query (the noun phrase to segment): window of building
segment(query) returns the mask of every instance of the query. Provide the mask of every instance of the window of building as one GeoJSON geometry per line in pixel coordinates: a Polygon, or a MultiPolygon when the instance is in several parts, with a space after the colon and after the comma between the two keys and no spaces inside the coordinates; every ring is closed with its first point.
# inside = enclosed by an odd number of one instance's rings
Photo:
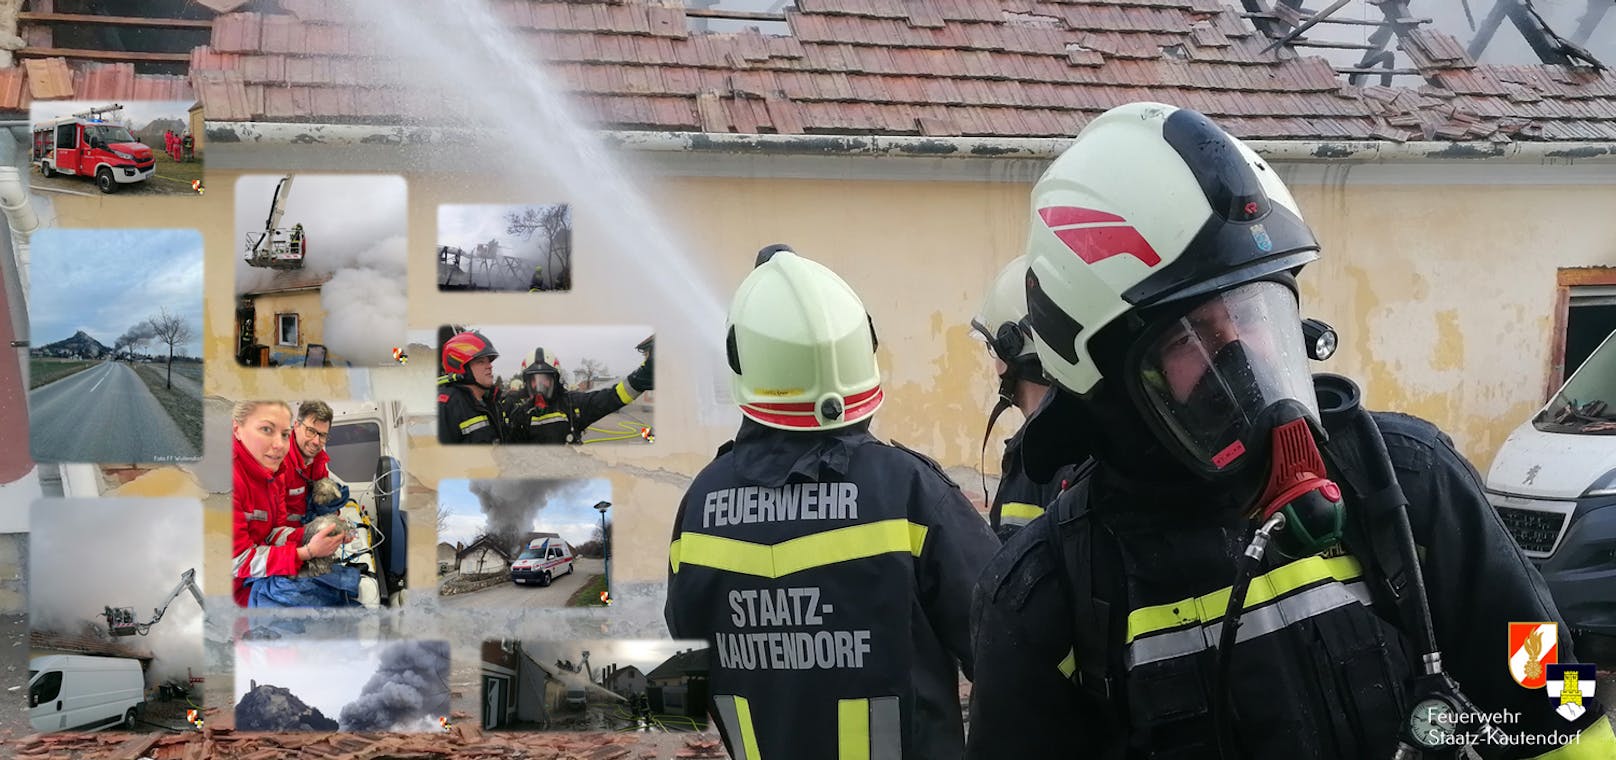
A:
{"type": "Polygon", "coordinates": [[[299,315],[295,313],[276,314],[277,326],[277,345],[296,347],[299,343],[299,315]]]}
{"type": "Polygon", "coordinates": [[[1588,358],[1593,352],[1616,328],[1616,267],[1562,268],[1558,274],[1558,292],[1555,329],[1552,335],[1551,370],[1545,397],[1552,395],[1588,358]]]}

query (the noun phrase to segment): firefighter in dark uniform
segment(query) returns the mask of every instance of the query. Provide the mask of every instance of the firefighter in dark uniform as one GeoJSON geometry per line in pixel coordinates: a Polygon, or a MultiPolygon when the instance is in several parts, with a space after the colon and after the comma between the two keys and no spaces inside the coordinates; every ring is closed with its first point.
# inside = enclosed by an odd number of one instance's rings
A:
{"type": "MultiPolygon", "coordinates": [[[[983,450],[999,416],[1013,405],[1022,413],[1024,420],[1030,418],[1049,391],[1026,321],[1025,288],[1026,257],[1018,257],[1000,272],[971,326],[974,332],[987,343],[1000,381],[998,392],[999,400],[990,415],[983,439],[983,450]]],[[[1026,472],[1022,455],[1025,422],[1015,435],[1005,441],[998,488],[991,501],[990,524],[1003,541],[1042,513],[1062,490],[1078,480],[1092,464],[1062,466],[1055,476],[1041,482],[1033,480],[1026,472]]]]}
{"type": "Polygon", "coordinates": [[[1099,115],[1034,186],[1027,281],[1029,319],[1046,373],[1058,386],[1028,427],[1028,465],[1034,471],[1091,452],[1098,469],[1008,543],[981,577],[972,611],[976,666],[969,757],[1373,758],[1447,756],[1476,735],[1494,734],[1476,749],[1485,757],[1616,758],[1616,739],[1589,687],[1571,709],[1512,679],[1508,624],[1532,620],[1558,639],[1560,663],[1576,659],[1547,588],[1488,505],[1477,473],[1435,426],[1410,416],[1365,412],[1326,392],[1340,384],[1310,375],[1294,276],[1320,248],[1285,186],[1263,160],[1197,112],[1139,102],[1099,115]]]}
{"type": "Polygon", "coordinates": [[[759,255],[759,264],[739,287],[729,314],[728,352],[734,394],[744,416],[737,435],[695,479],[679,507],[672,539],[666,619],[673,637],[710,639],[710,710],[733,758],[959,758],[964,750],[958,692],[960,667],[971,674],[967,622],[970,587],[999,543],[956,485],[929,458],[873,438],[868,423],[882,401],[873,325],[857,295],[829,269],[775,245],[759,255]]]}
{"type": "Polygon", "coordinates": [[[508,414],[510,442],[552,444],[581,443],[583,434],[592,424],[627,405],[644,392],[653,389],[653,361],[649,354],[641,365],[625,379],[610,387],[591,391],[575,391],[566,389],[556,356],[542,348],[535,348],[524,362],[521,376],[525,387],[524,399],[509,406],[508,414]]]}
{"type": "Polygon", "coordinates": [[[444,343],[441,363],[444,374],[438,378],[439,441],[444,444],[467,443],[493,443],[507,440],[498,391],[495,381],[492,364],[499,354],[490,341],[478,331],[472,330],[457,333],[444,343]]]}

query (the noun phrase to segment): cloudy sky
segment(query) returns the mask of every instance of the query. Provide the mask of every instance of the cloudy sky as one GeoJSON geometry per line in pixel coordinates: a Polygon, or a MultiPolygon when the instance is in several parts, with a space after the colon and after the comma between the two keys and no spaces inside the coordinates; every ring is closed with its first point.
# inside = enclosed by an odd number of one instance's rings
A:
{"type": "MultiPolygon", "coordinates": [[[[569,384],[573,381],[572,371],[578,367],[580,358],[590,358],[604,362],[614,376],[625,376],[639,366],[644,359],[634,347],[654,333],[650,326],[547,326],[471,325],[489,339],[501,353],[493,365],[497,375],[508,379],[520,372],[522,359],[536,347],[544,347],[558,357],[569,384]]],[[[410,333],[410,343],[433,346],[436,352],[436,332],[415,330],[410,333]]]]}
{"type": "Polygon", "coordinates": [[[307,704],[317,708],[329,719],[338,720],[342,708],[359,697],[362,688],[378,668],[382,643],[347,640],[288,642],[244,642],[237,645],[233,707],[251,689],[251,681],[287,688],[307,704]]]}
{"type": "MultiPolygon", "coordinates": [[[[175,350],[194,357],[201,355],[203,284],[203,246],[200,234],[190,230],[75,230],[52,228],[39,231],[33,238],[29,309],[32,345],[38,347],[64,339],[81,329],[108,347],[134,325],[156,314],[164,307],[188,320],[196,338],[175,350]]],[[[148,343],[143,350],[155,354],[158,348],[148,343]]]]}
{"type": "Polygon", "coordinates": [[[460,247],[469,251],[477,245],[494,238],[500,243],[502,253],[525,258],[538,258],[543,232],[537,230],[534,236],[525,240],[519,236],[507,234],[505,216],[513,212],[519,213],[527,209],[545,209],[547,205],[474,205],[446,204],[438,208],[437,244],[460,247]]]}
{"type": "MultiPolygon", "coordinates": [[[[579,488],[558,491],[537,514],[531,527],[533,531],[557,532],[574,547],[591,539],[593,532],[600,524],[600,514],[593,506],[600,501],[611,501],[610,481],[603,478],[577,481],[579,488]]],[[[469,542],[485,531],[486,522],[480,501],[469,489],[471,481],[462,479],[440,481],[439,502],[449,513],[448,525],[438,540],[450,543],[469,542]]],[[[607,516],[610,521],[613,513],[609,510],[607,516]]]]}
{"type": "Polygon", "coordinates": [[[621,667],[632,665],[647,673],[681,650],[707,648],[706,642],[699,640],[576,640],[572,641],[522,641],[523,650],[538,662],[550,665],[559,659],[580,663],[583,650],[589,652],[591,670],[615,663],[621,667]]]}
{"type": "MultiPolygon", "coordinates": [[[[114,119],[127,119],[135,129],[141,129],[152,120],[160,118],[177,119],[189,125],[189,108],[196,101],[135,101],[119,102],[124,107],[121,111],[106,115],[114,119]]],[[[31,103],[30,116],[32,122],[39,122],[67,116],[110,104],[110,101],[42,101],[36,100],[31,103]]],[[[153,146],[160,151],[163,146],[153,146]]]]}
{"type": "MultiPolygon", "coordinates": [[[[133,607],[139,620],[149,620],[188,568],[203,572],[202,505],[199,501],[182,499],[48,499],[35,502],[32,510],[28,576],[30,625],[35,630],[83,634],[86,623],[104,629],[103,607],[133,607]],[[95,572],[93,568],[115,566],[116,572],[95,572]],[[94,582],[85,582],[89,571],[94,582]]],[[[189,592],[182,592],[147,636],[127,639],[123,642],[157,655],[152,668],[159,678],[185,675],[187,666],[200,673],[204,666],[202,645],[203,613],[189,592]]]]}

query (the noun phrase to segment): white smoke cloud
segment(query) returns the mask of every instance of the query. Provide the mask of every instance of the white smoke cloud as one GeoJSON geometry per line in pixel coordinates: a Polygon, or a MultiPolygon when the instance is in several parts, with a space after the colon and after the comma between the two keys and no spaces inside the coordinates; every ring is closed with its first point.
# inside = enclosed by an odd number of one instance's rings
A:
{"type": "MultiPolygon", "coordinates": [[[[406,186],[402,177],[379,175],[296,175],[287,196],[281,227],[303,224],[308,241],[307,257],[301,269],[285,271],[251,267],[238,255],[236,266],[237,293],[309,285],[325,277],[331,278],[321,287],[321,307],[324,312],[320,338],[334,357],[360,365],[390,365],[392,347],[404,345],[406,334],[406,186]]],[[[247,235],[262,232],[279,175],[250,175],[237,180],[235,218],[239,244],[245,246],[247,235]]]]}
{"type": "Polygon", "coordinates": [[[138,620],[148,621],[188,568],[203,572],[201,502],[182,499],[47,499],[36,502],[32,513],[29,552],[29,609],[31,630],[72,635],[96,635],[132,649],[149,651],[155,656],[148,678],[148,685],[187,675],[187,667],[199,676],[203,671],[203,613],[188,591],[182,591],[148,635],[112,639],[105,634],[104,607],[133,607],[138,620]]]}
{"type": "Polygon", "coordinates": [[[406,238],[399,236],[388,238],[359,252],[324,285],[321,291],[321,303],[326,312],[322,338],[332,353],[356,364],[377,365],[391,362],[391,348],[405,344],[407,300],[405,274],[406,238]]]}

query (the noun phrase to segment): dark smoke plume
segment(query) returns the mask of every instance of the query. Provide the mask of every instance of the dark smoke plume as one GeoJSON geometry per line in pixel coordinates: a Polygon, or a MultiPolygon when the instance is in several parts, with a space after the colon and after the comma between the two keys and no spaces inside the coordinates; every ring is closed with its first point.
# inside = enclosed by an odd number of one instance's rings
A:
{"type": "Polygon", "coordinates": [[[360,697],[342,708],[339,721],[342,731],[386,731],[427,718],[448,715],[450,710],[449,677],[449,648],[446,641],[406,641],[391,643],[381,654],[379,668],[363,687],[360,697]]]}
{"type": "Polygon", "coordinates": [[[550,498],[583,488],[589,482],[582,480],[471,480],[469,490],[478,497],[487,519],[486,534],[497,538],[507,547],[513,548],[519,545],[533,529],[534,519],[550,498]]]}

